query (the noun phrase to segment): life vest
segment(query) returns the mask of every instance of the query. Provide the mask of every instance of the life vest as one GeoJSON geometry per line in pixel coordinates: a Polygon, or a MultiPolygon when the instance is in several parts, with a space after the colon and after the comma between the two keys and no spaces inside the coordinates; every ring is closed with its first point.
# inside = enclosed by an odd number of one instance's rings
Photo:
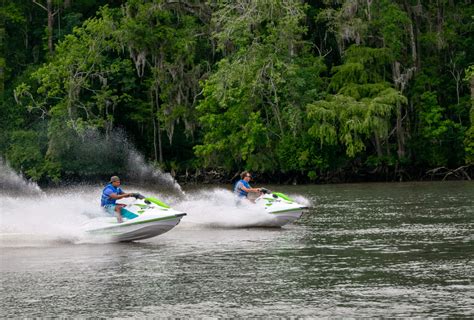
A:
{"type": "Polygon", "coordinates": [[[235,184],[234,189],[234,193],[239,197],[247,197],[248,193],[242,189],[242,185],[243,186],[250,189],[251,188],[248,182],[242,179],[235,184]]]}
{"type": "Polygon", "coordinates": [[[101,205],[102,207],[108,205],[115,205],[116,203],[116,199],[111,198],[110,196],[113,192],[114,193],[118,195],[122,194],[123,192],[120,187],[115,187],[111,184],[109,184],[103,189],[101,199],[101,205]]]}

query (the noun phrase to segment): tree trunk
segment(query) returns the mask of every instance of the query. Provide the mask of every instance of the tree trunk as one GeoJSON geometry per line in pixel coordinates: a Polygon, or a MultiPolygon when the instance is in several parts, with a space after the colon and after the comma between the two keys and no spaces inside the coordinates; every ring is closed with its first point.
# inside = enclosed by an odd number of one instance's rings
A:
{"type": "Polygon", "coordinates": [[[159,105],[159,97],[158,88],[154,88],[154,106],[156,106],[156,112],[154,108],[153,109],[153,113],[154,137],[154,151],[155,161],[158,161],[160,164],[163,163],[162,141],[161,132],[161,127],[160,122],[158,117],[159,105]],[[158,136],[158,142],[156,139],[158,136]],[[158,143],[158,147],[157,145],[157,141],[158,143]]]}
{"type": "Polygon", "coordinates": [[[158,159],[157,147],[156,132],[157,131],[156,124],[156,114],[154,110],[154,103],[152,100],[152,114],[153,132],[153,139],[154,153],[154,157],[155,163],[158,159]]]}
{"type": "Polygon", "coordinates": [[[162,164],[163,162],[162,142],[161,131],[161,127],[159,119],[157,119],[158,129],[158,137],[159,155],[159,163],[162,164]]]}
{"type": "Polygon", "coordinates": [[[372,1],[374,0],[367,0],[367,14],[368,20],[370,23],[371,19],[371,9],[372,1]]]}
{"type": "Polygon", "coordinates": [[[470,85],[471,95],[471,99],[473,102],[474,104],[474,76],[470,78],[470,85]]]}
{"type": "Polygon", "coordinates": [[[412,63],[416,68],[417,64],[417,54],[416,41],[414,31],[413,23],[411,20],[409,28],[410,40],[412,52],[412,63]]]}
{"type": "Polygon", "coordinates": [[[52,5],[52,0],[47,0],[47,4],[48,22],[48,46],[49,52],[52,56],[53,52],[53,33],[54,15],[52,5]]]}
{"type": "MultiPolygon", "coordinates": [[[[402,122],[402,111],[403,105],[397,104],[396,132],[398,149],[397,151],[399,159],[405,157],[405,137],[404,130],[402,122]]],[[[402,92],[403,92],[406,85],[410,77],[409,73],[402,74],[400,70],[400,63],[396,60],[392,65],[392,74],[394,83],[396,88],[402,92]]]]}
{"type": "Polygon", "coordinates": [[[49,52],[51,55],[54,53],[53,40],[53,36],[54,16],[60,11],[53,12],[53,0],[46,0],[46,6],[40,3],[35,0],[33,0],[33,3],[37,4],[39,6],[44,10],[47,12],[47,17],[48,21],[47,26],[48,46],[49,52]]]}
{"type": "Polygon", "coordinates": [[[376,131],[374,134],[376,149],[377,155],[378,157],[382,157],[383,156],[383,152],[381,146],[380,139],[376,131]]]}
{"type": "MultiPolygon", "coordinates": [[[[412,63],[415,68],[415,70],[419,70],[420,67],[418,53],[419,52],[418,48],[417,37],[419,33],[416,14],[416,11],[420,11],[422,7],[420,3],[415,10],[407,0],[404,0],[404,7],[408,14],[410,19],[409,29],[410,45],[411,47],[412,63]],[[416,34],[414,33],[416,29],[416,34]]],[[[418,12],[419,15],[422,12],[418,12]]]]}
{"type": "MultiPolygon", "coordinates": [[[[154,82],[155,88],[155,95],[156,112],[155,116],[157,121],[158,141],[159,163],[162,164],[163,162],[162,139],[162,136],[160,120],[158,117],[158,113],[160,109],[160,99],[159,95],[160,81],[158,77],[156,77],[154,82]]],[[[164,55],[163,48],[160,48],[160,54],[158,57],[154,55],[153,59],[155,67],[156,68],[160,71],[164,69],[163,63],[164,59],[164,55]]]]}
{"type": "Polygon", "coordinates": [[[405,157],[405,142],[404,131],[402,123],[402,106],[398,106],[397,112],[396,129],[397,141],[398,147],[398,151],[397,151],[399,159],[405,157]]]}

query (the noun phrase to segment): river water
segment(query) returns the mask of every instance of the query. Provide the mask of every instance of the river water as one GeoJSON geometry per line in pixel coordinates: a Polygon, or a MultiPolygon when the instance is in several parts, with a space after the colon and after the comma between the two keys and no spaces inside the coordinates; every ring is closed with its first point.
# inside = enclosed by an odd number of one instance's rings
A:
{"type": "MultiPolygon", "coordinates": [[[[189,213],[177,227],[164,235],[138,243],[92,243],[81,239],[76,226],[94,214],[100,186],[79,187],[66,190],[48,190],[36,196],[19,197],[12,193],[0,195],[0,274],[1,278],[0,317],[107,317],[130,318],[153,317],[468,317],[474,317],[474,208],[474,182],[425,182],[421,183],[395,183],[289,186],[275,186],[271,188],[286,193],[313,207],[298,222],[280,229],[258,229],[238,228],[238,214],[228,202],[233,196],[223,187],[186,190],[186,196],[166,195],[161,196],[175,208],[189,213]],[[225,221],[230,215],[236,224],[226,228],[216,227],[215,221],[225,221]]],[[[141,192],[160,192],[148,189],[141,192]]]]}

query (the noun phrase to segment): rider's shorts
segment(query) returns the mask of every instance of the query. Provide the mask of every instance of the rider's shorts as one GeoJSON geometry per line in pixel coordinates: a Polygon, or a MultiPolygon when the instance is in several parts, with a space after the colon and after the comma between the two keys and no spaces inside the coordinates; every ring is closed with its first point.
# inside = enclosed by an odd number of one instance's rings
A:
{"type": "Polygon", "coordinates": [[[110,205],[106,205],[103,207],[105,211],[111,215],[114,215],[115,217],[115,212],[116,204],[108,204],[110,205]]]}

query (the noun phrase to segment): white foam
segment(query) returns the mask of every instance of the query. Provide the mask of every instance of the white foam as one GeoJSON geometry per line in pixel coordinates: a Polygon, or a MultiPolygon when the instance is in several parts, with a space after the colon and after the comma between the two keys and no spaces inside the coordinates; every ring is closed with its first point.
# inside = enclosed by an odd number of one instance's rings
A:
{"type": "MultiPolygon", "coordinates": [[[[268,220],[268,214],[263,211],[261,207],[256,205],[249,201],[244,199],[237,203],[234,193],[229,190],[219,188],[210,190],[202,191],[187,195],[184,201],[176,203],[175,208],[188,214],[181,222],[180,227],[245,227],[259,224],[268,220]]],[[[306,198],[297,197],[303,203],[308,206],[309,202],[306,198]]]]}
{"type": "Polygon", "coordinates": [[[305,206],[310,207],[312,206],[312,204],[310,200],[303,196],[299,195],[289,195],[291,199],[292,199],[296,202],[305,206]]]}
{"type": "Polygon", "coordinates": [[[0,224],[1,246],[7,246],[14,243],[19,246],[39,245],[43,243],[58,241],[74,242],[83,236],[82,225],[92,218],[104,215],[99,206],[99,202],[100,188],[93,188],[86,192],[80,188],[73,189],[61,192],[51,191],[46,194],[36,196],[24,197],[20,197],[5,195],[0,195],[0,224]]]}
{"type": "Polygon", "coordinates": [[[23,175],[16,173],[0,156],[0,191],[4,192],[24,194],[40,194],[41,190],[35,182],[29,181],[22,176],[23,175]]]}
{"type": "MultiPolygon", "coordinates": [[[[52,242],[66,242],[73,243],[96,242],[96,240],[88,238],[84,233],[84,226],[94,218],[105,216],[99,205],[100,195],[102,190],[102,186],[82,186],[65,189],[50,190],[39,195],[20,197],[0,194],[0,247],[48,245],[52,242]]],[[[258,224],[268,218],[267,214],[259,207],[246,200],[241,201],[237,206],[234,194],[229,190],[219,188],[187,193],[186,197],[165,195],[151,190],[137,190],[128,185],[127,192],[140,192],[145,195],[159,198],[177,210],[185,212],[189,214],[183,218],[178,228],[240,227],[258,224]]],[[[305,198],[297,198],[303,203],[309,203],[305,198]]]]}
{"type": "Polygon", "coordinates": [[[160,169],[146,162],[144,156],[140,153],[132,148],[128,149],[127,166],[127,176],[131,178],[135,181],[139,183],[154,183],[160,186],[173,189],[172,190],[184,195],[184,193],[181,187],[171,175],[171,174],[164,172],[160,169]]]}

